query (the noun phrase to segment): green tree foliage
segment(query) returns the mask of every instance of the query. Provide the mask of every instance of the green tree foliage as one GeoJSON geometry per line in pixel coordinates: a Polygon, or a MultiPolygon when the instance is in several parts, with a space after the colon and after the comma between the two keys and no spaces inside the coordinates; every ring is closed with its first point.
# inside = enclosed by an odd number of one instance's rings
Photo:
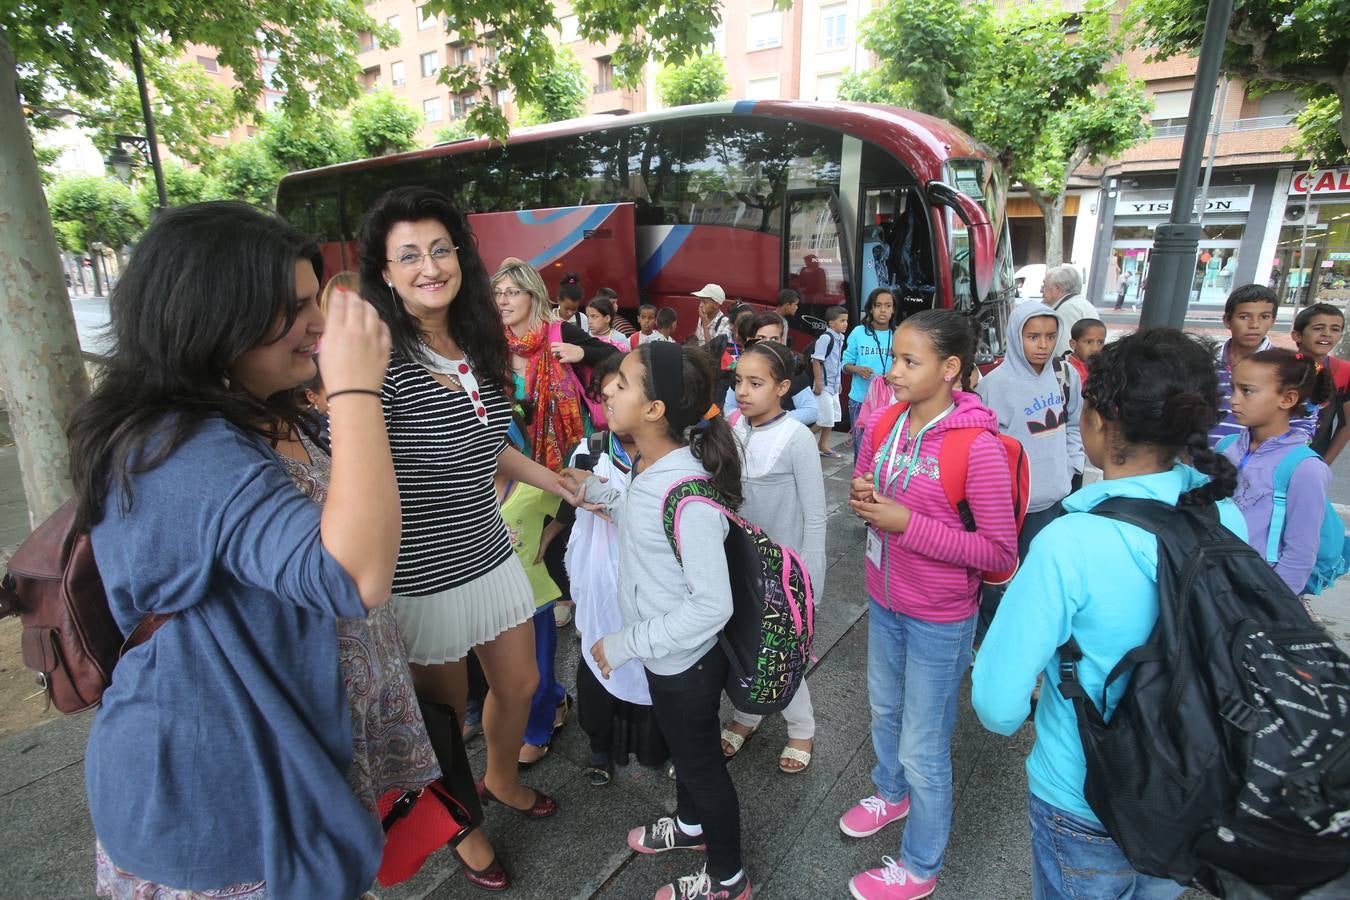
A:
{"type": "Polygon", "coordinates": [[[264,150],[283,172],[296,171],[330,165],[358,158],[360,154],[346,125],[330,112],[316,109],[298,115],[288,114],[283,112],[268,114],[255,139],[260,141],[264,150]]]}
{"type": "Polygon", "coordinates": [[[61,148],[54,146],[49,146],[34,144],[34,154],[39,170],[41,180],[43,187],[50,187],[56,180],[53,167],[61,155],[61,148]]]}
{"type": "Polygon", "coordinates": [[[713,53],[704,53],[679,65],[671,65],[664,67],[657,77],[657,91],[663,104],[670,107],[718,101],[726,97],[729,91],[726,68],[721,57],[713,53]]]}
{"type": "Polygon", "coordinates": [[[1305,88],[1301,93],[1308,103],[1295,119],[1298,135],[1289,149],[1301,158],[1307,159],[1317,166],[1333,166],[1350,158],[1341,135],[1341,126],[1345,116],[1339,98],[1333,94],[1305,88]]]}
{"type": "Polygon", "coordinates": [[[60,179],[53,185],[49,193],[51,216],[69,243],[69,249],[88,252],[92,243],[102,243],[111,248],[120,248],[139,235],[144,223],[130,188],[118,180],[99,176],[73,176],[60,179]]]}
{"type": "MultiPolygon", "coordinates": [[[[424,9],[446,17],[448,33],[487,47],[487,62],[444,69],[441,78],[456,93],[474,93],[510,85],[521,108],[545,107],[544,95],[548,87],[547,74],[552,71],[559,24],[553,5],[545,3],[503,3],[498,0],[429,0],[424,9]]],[[[690,0],[673,4],[662,0],[576,0],[571,5],[581,39],[600,44],[619,38],[611,57],[619,85],[632,87],[640,81],[644,65],[650,60],[677,66],[710,46],[712,32],[720,20],[720,0],[690,0]]],[[[504,137],[509,129],[501,111],[490,104],[479,103],[469,115],[468,126],[473,133],[504,137]]],[[[790,6],[789,0],[774,0],[780,9],[790,6]]]]}
{"type": "Polygon", "coordinates": [[[284,171],[267,152],[261,141],[255,138],[235,143],[224,149],[213,161],[210,171],[220,194],[224,198],[240,200],[265,208],[273,208],[277,184],[284,171]]]}
{"type": "MultiPolygon", "coordinates": [[[[189,169],[174,160],[165,160],[162,165],[168,207],[176,206],[224,197],[219,184],[200,169],[189,169]]],[[[158,207],[158,194],[153,177],[142,170],[133,189],[138,215],[141,220],[148,222],[152,211],[158,207]]]]}
{"type": "Polygon", "coordinates": [[[1084,161],[1119,153],[1147,137],[1143,117],[1149,108],[1141,86],[1115,63],[1123,49],[1123,38],[1112,22],[1111,7],[1103,0],[1089,0],[1079,12],[1069,13],[1054,3],[1032,3],[998,9],[984,0],[896,0],[876,9],[862,24],[863,43],[883,61],[874,72],[848,78],[841,96],[878,102],[908,102],[918,110],[953,121],[992,148],[1010,177],[1026,189],[1045,217],[1048,265],[1062,260],[1062,213],[1067,180],[1084,161]]]}
{"type": "Polygon", "coordinates": [[[464,119],[456,119],[439,129],[434,135],[433,143],[439,143],[466,139],[476,137],[469,129],[464,119]]]}
{"type": "Polygon", "coordinates": [[[581,63],[571,51],[565,48],[557,49],[550,46],[553,51],[553,60],[539,73],[543,81],[531,100],[521,102],[520,124],[529,126],[575,118],[585,114],[586,100],[592,89],[581,63]]]}
{"type": "MultiPolygon", "coordinates": [[[[202,164],[216,150],[209,138],[230,130],[239,119],[231,91],[210,77],[196,63],[181,63],[155,56],[146,59],[147,81],[150,86],[151,106],[160,145],[179,158],[196,165],[202,164]]],[[[71,103],[79,110],[84,124],[93,129],[92,141],[104,157],[115,147],[115,134],[144,135],[145,125],[139,93],[134,78],[116,80],[109,95],[92,98],[74,98],[71,103]]]]}
{"type": "Polygon", "coordinates": [[[356,150],[363,157],[379,156],[411,150],[416,146],[416,134],[421,124],[421,118],[415,109],[388,90],[383,89],[366,94],[348,109],[348,122],[356,150]]]}
{"type": "MultiPolygon", "coordinates": [[[[1226,35],[1224,71],[1259,83],[1302,86],[1305,96],[1322,115],[1301,116],[1298,123],[1303,134],[1300,145],[1328,159],[1327,150],[1333,150],[1332,160],[1350,158],[1350,4],[1343,0],[1242,0],[1236,4],[1226,35]],[[1337,153],[1325,139],[1331,120],[1341,149],[1337,153]]],[[[1177,53],[1197,53],[1203,38],[1207,6],[1206,0],[1140,0],[1132,26],[1139,46],[1153,48],[1153,58],[1166,58],[1177,53]]]]}

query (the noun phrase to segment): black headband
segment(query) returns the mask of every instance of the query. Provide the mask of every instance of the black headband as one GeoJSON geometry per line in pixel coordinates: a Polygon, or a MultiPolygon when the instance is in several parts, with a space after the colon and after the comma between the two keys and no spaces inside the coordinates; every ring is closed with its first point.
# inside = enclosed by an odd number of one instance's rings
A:
{"type": "Polygon", "coordinates": [[[644,345],[649,351],[651,382],[655,395],[652,399],[663,401],[667,419],[674,428],[681,430],[697,422],[703,412],[683,408],[681,403],[684,393],[683,370],[683,349],[681,345],[673,342],[655,341],[644,345]]]}

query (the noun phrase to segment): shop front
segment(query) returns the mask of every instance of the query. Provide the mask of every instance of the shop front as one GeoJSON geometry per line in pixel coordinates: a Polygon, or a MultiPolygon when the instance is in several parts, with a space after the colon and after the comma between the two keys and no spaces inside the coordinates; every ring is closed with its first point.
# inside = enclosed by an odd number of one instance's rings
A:
{"type": "Polygon", "coordinates": [[[1291,181],[1276,253],[1270,275],[1271,283],[1288,303],[1300,305],[1326,301],[1343,307],[1350,298],[1350,166],[1337,169],[1297,172],[1291,181]]]}
{"type": "MultiPolygon", "coordinates": [[[[1190,305],[1222,306],[1233,285],[1241,282],[1246,273],[1238,271],[1245,252],[1254,254],[1248,244],[1248,215],[1252,209],[1255,185],[1246,184],[1212,187],[1207,195],[1200,239],[1191,286],[1190,305]]],[[[1121,277],[1127,272],[1132,276],[1126,283],[1125,304],[1138,304],[1147,284],[1155,228],[1169,219],[1173,192],[1171,188],[1123,190],[1115,205],[1111,234],[1109,272],[1106,287],[1108,297],[1116,297],[1121,277]]]]}

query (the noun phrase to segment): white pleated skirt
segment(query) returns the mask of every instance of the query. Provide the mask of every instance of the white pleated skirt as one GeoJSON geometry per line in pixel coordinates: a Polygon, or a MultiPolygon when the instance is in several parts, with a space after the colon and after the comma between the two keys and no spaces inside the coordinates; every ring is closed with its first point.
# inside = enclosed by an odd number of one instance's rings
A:
{"type": "Polygon", "coordinates": [[[514,553],[497,567],[470,582],[441,592],[416,597],[393,595],[391,603],[407,653],[408,662],[422,666],[456,661],[465,658],[472,647],[488,642],[503,632],[532,618],[535,612],[533,590],[521,563],[514,553]]]}

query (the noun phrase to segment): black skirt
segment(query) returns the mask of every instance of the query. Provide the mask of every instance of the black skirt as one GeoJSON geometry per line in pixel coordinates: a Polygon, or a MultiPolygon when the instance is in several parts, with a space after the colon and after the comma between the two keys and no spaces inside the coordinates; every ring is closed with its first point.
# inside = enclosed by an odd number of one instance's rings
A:
{"type": "Polygon", "coordinates": [[[595,754],[607,754],[613,763],[627,766],[631,754],[643,766],[655,768],[665,766],[669,758],[669,750],[660,732],[650,706],[639,705],[618,699],[607,691],[583,659],[578,658],[576,688],[578,721],[589,739],[591,752],[595,754]]]}

